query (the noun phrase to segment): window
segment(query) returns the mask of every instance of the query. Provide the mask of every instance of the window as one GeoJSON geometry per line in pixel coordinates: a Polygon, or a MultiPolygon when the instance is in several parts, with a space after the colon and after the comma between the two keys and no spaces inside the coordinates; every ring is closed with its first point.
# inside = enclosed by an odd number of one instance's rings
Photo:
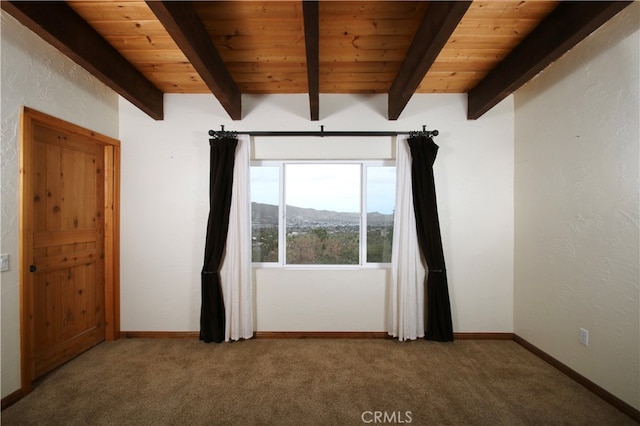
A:
{"type": "Polygon", "coordinates": [[[252,219],[252,259],[254,263],[285,265],[354,265],[390,263],[395,195],[395,166],[381,161],[350,162],[266,162],[254,164],[251,169],[252,219]]]}

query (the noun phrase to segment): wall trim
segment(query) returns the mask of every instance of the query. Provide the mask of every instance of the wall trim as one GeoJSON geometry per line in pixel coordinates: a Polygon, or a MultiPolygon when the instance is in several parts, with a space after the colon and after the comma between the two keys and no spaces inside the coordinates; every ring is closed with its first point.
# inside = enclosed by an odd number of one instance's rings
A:
{"type": "Polygon", "coordinates": [[[454,335],[454,339],[459,340],[514,340],[514,334],[506,332],[455,332],[454,335]]]}
{"type": "Polygon", "coordinates": [[[545,352],[518,335],[514,334],[513,340],[525,348],[581,385],[635,420],[640,423],[640,410],[638,410],[598,385],[545,352]]]}
{"type": "Polygon", "coordinates": [[[258,331],[254,333],[254,337],[258,339],[388,339],[392,338],[385,332],[355,332],[333,331],[290,331],[286,332],[272,331],[258,331]]]}
{"type": "MultiPolygon", "coordinates": [[[[253,338],[260,339],[305,339],[309,338],[332,339],[394,339],[385,331],[378,332],[358,331],[354,332],[336,331],[256,331],[253,338]]],[[[121,337],[127,338],[199,338],[199,332],[193,331],[121,331],[121,337]]],[[[459,340],[514,340],[514,333],[484,332],[461,332],[459,333],[454,333],[454,339],[459,340]]]]}
{"type": "Polygon", "coordinates": [[[19,389],[1,399],[1,408],[0,410],[3,410],[11,406],[23,398],[24,396],[22,389],[19,389]]]}
{"type": "MultiPolygon", "coordinates": [[[[277,332],[259,331],[255,333],[255,338],[269,338],[276,339],[299,338],[363,338],[386,339],[395,339],[386,332],[320,332],[316,331],[304,332],[277,332]]],[[[513,340],[513,333],[483,333],[454,333],[454,339],[459,340],[513,340]]]]}
{"type": "MultiPolygon", "coordinates": [[[[272,332],[265,331],[254,333],[254,338],[259,339],[294,339],[317,338],[390,338],[386,332],[272,332]]],[[[193,331],[122,331],[121,336],[125,338],[192,338],[199,339],[199,332],[193,331]]]]}
{"type": "Polygon", "coordinates": [[[193,331],[121,331],[121,337],[128,338],[192,338],[199,339],[199,332],[193,331]]]}

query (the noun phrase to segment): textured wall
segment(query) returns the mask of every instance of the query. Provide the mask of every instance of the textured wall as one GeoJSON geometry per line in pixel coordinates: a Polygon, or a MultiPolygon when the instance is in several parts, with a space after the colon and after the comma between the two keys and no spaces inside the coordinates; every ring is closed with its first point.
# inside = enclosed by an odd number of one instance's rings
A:
{"type": "Polygon", "coordinates": [[[19,120],[22,106],[27,106],[112,137],[118,137],[118,103],[116,94],[8,15],[2,11],[1,18],[1,140],[0,144],[1,214],[1,253],[10,255],[10,270],[1,274],[1,320],[2,324],[1,345],[1,392],[3,397],[20,388],[19,335],[19,259],[18,255],[19,197],[18,191],[19,177],[19,120]]]}
{"type": "MultiPolygon", "coordinates": [[[[321,122],[311,122],[308,118],[308,99],[307,95],[243,96],[244,119],[239,122],[230,121],[215,99],[206,95],[167,95],[165,99],[165,121],[155,122],[122,99],[120,107],[120,121],[122,148],[122,279],[122,330],[159,330],[178,331],[199,329],[200,279],[208,203],[208,130],[224,125],[226,129],[249,130],[318,130],[321,123],[328,130],[420,130],[423,124],[441,132],[435,141],[441,146],[435,168],[444,249],[447,261],[455,331],[513,332],[513,100],[511,96],[478,121],[466,121],[466,95],[415,95],[398,121],[385,120],[387,96],[321,95],[321,122]]],[[[335,268],[302,271],[289,268],[256,270],[257,329],[263,331],[383,331],[387,275],[382,271],[347,271],[335,268]]],[[[256,142],[256,156],[269,157],[269,146],[299,158],[316,157],[323,151],[329,157],[338,155],[359,156],[354,147],[359,146],[363,156],[387,156],[394,150],[379,144],[363,145],[362,141],[343,141],[341,146],[334,140],[315,138],[311,141],[299,140],[273,144],[256,142]]]]}
{"type": "Polygon", "coordinates": [[[639,98],[640,4],[636,2],[572,50],[515,95],[515,275],[514,300],[516,333],[636,408],[640,408],[639,384],[640,364],[640,288],[639,175],[640,171],[639,98]],[[589,329],[589,346],[579,345],[579,328],[589,329]]]}

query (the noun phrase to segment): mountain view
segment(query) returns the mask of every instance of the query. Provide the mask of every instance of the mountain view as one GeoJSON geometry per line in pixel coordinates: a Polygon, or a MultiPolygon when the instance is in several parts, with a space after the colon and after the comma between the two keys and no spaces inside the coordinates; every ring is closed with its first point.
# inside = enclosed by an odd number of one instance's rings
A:
{"type": "MultiPolygon", "coordinates": [[[[286,264],[360,264],[360,214],[287,206],[286,243],[286,264]]],[[[254,262],[278,262],[278,206],[252,202],[252,258],[254,262]]],[[[367,239],[366,262],[385,263],[390,262],[393,230],[393,215],[375,212],[367,214],[367,239]]]]}
{"type": "MultiPolygon", "coordinates": [[[[286,207],[288,227],[306,227],[316,225],[330,225],[338,226],[359,225],[360,217],[360,213],[350,213],[321,210],[291,206],[286,207]]],[[[278,206],[252,202],[252,221],[254,225],[272,225],[278,223],[278,206]]],[[[387,226],[393,222],[393,214],[385,214],[374,212],[367,215],[368,227],[383,226],[387,226]]]]}

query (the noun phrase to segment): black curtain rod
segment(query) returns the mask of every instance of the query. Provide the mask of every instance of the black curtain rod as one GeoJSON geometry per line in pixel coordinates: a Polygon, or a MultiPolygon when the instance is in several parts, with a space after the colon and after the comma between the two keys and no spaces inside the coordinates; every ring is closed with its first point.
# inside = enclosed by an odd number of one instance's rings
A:
{"type": "Polygon", "coordinates": [[[395,136],[399,135],[422,136],[433,137],[439,134],[438,130],[427,130],[425,125],[421,131],[324,131],[324,126],[321,126],[321,131],[225,131],[222,125],[221,130],[217,131],[213,130],[209,130],[209,135],[215,139],[219,139],[227,137],[233,137],[237,135],[262,136],[281,137],[297,136],[328,137],[344,136],[351,137],[372,137],[395,136]]]}

